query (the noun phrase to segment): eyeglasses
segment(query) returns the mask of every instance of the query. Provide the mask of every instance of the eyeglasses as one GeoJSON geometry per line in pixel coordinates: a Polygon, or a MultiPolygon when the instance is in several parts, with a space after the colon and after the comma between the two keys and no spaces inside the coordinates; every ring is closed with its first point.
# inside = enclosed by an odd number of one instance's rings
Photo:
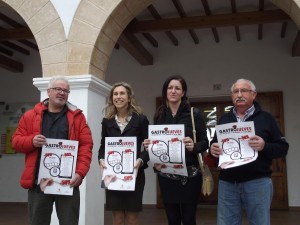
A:
{"type": "Polygon", "coordinates": [[[255,92],[255,91],[243,88],[244,89],[236,89],[232,91],[232,94],[237,95],[240,93],[243,95],[243,94],[247,94],[251,92],[255,92]]]}
{"type": "Polygon", "coordinates": [[[53,87],[55,88],[49,88],[55,91],[57,93],[61,93],[62,92],[67,95],[70,93],[70,90],[64,89],[57,87],[53,87]]]}

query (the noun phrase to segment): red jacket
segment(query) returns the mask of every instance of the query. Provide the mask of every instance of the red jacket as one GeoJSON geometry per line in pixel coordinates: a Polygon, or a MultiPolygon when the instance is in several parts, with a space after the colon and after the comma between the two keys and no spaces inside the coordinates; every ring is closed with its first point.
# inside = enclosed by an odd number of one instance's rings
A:
{"type": "MultiPolygon", "coordinates": [[[[37,104],[36,104],[34,108],[26,112],[21,118],[17,129],[12,138],[12,145],[15,150],[22,153],[25,153],[25,168],[21,177],[20,183],[23,188],[28,189],[33,187],[35,179],[35,171],[37,167],[37,161],[38,153],[39,149],[33,146],[33,141],[34,135],[41,134],[42,120],[44,112],[47,108],[44,103],[46,100],[37,104]]],[[[92,151],[93,143],[90,129],[87,124],[85,117],[81,110],[78,109],[74,106],[67,102],[68,109],[67,116],[69,127],[69,140],[75,140],[79,141],[78,151],[77,162],[75,173],[77,173],[83,178],[85,177],[90,167],[92,156],[92,151]]]]}

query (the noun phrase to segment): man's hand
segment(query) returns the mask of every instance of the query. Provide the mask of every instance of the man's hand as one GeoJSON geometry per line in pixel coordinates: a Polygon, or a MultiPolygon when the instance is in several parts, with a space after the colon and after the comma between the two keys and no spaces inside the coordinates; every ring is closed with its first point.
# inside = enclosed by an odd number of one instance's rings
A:
{"type": "Polygon", "coordinates": [[[43,145],[47,144],[46,139],[46,137],[42,135],[38,134],[40,135],[37,135],[33,138],[32,143],[33,141],[33,146],[38,148],[43,146],[43,145]]]}
{"type": "Polygon", "coordinates": [[[254,150],[258,151],[262,151],[265,145],[265,141],[260,137],[256,135],[251,137],[250,136],[249,142],[249,146],[254,150]]]}
{"type": "Polygon", "coordinates": [[[70,187],[76,187],[80,185],[81,185],[83,179],[82,178],[79,174],[75,173],[75,175],[73,179],[72,179],[70,183],[70,187]]]}

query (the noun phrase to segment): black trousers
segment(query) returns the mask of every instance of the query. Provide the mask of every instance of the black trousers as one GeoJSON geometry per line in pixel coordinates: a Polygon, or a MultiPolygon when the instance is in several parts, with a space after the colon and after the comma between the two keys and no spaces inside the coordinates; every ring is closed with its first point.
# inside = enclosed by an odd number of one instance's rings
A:
{"type": "Polygon", "coordinates": [[[165,209],[168,221],[168,225],[196,225],[196,218],[197,204],[195,203],[165,203],[165,209]]]}
{"type": "Polygon", "coordinates": [[[29,225],[50,225],[51,221],[51,216],[53,209],[53,204],[55,201],[56,210],[60,225],[78,225],[79,220],[80,202],[80,194],[79,187],[75,187],[73,191],[73,196],[60,195],[44,194],[40,189],[38,185],[34,188],[28,190],[28,199],[29,221],[29,225]]]}

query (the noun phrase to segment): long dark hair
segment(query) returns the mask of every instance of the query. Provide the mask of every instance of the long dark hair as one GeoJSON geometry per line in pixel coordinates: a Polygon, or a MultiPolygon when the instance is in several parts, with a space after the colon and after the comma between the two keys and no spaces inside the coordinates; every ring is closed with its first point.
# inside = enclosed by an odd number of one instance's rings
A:
{"type": "Polygon", "coordinates": [[[185,79],[180,75],[172,75],[168,77],[164,83],[162,89],[162,103],[158,108],[154,116],[154,123],[159,122],[157,121],[162,121],[164,116],[164,111],[163,109],[168,107],[167,92],[169,84],[172,80],[176,80],[180,82],[182,86],[182,91],[183,89],[184,94],[181,99],[181,103],[184,104],[188,103],[187,92],[187,85],[185,79]]]}

